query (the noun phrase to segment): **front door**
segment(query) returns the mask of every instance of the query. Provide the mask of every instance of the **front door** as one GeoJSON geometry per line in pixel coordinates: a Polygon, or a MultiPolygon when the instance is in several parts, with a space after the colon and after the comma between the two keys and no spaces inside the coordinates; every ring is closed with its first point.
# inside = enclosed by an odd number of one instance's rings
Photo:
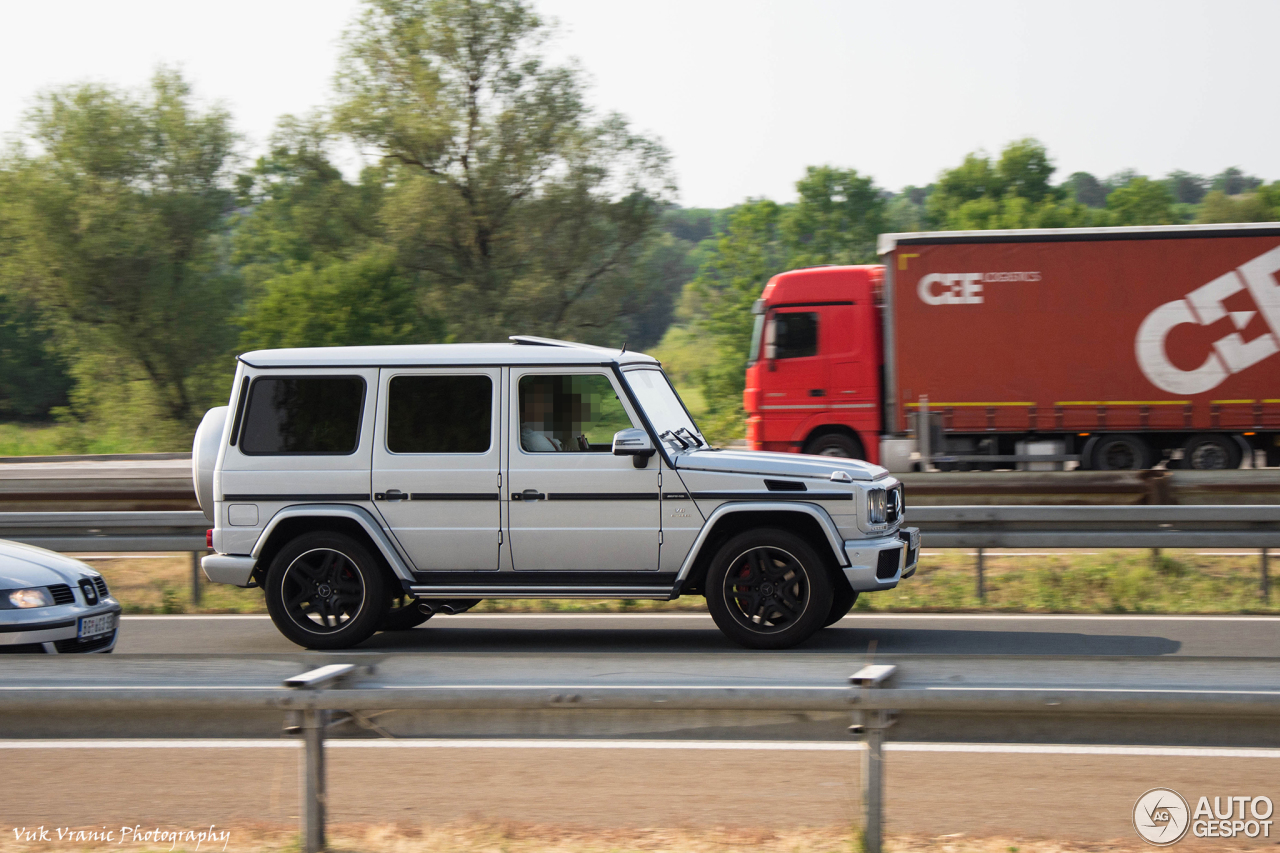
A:
{"type": "Polygon", "coordinates": [[[516,571],[657,571],[660,538],[659,461],[652,458],[645,469],[635,469],[632,458],[612,455],[612,435],[619,430],[641,425],[612,372],[590,368],[512,368],[508,425],[510,440],[507,487],[511,557],[516,571]]]}
{"type": "Polygon", "coordinates": [[[417,570],[497,571],[500,551],[500,438],[501,368],[421,369],[384,368],[380,373],[377,437],[373,453],[372,484],[376,507],[417,570]]]}
{"type": "Polygon", "coordinates": [[[792,441],[805,420],[829,407],[828,392],[827,358],[819,352],[819,312],[813,308],[803,309],[780,309],[772,314],[766,328],[766,371],[762,380],[761,408],[765,413],[766,441],[792,441]]]}

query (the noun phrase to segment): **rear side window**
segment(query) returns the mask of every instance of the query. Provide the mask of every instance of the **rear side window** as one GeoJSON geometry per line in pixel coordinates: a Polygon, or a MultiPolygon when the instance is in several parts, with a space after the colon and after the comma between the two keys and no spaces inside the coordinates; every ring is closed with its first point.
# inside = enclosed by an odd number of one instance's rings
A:
{"type": "Polygon", "coordinates": [[[485,453],[491,445],[493,391],[491,377],[480,375],[432,376],[398,376],[390,379],[388,395],[387,449],[394,453],[485,453]]]}
{"type": "Polygon", "coordinates": [[[816,356],[818,348],[818,314],[814,312],[789,312],[776,314],[774,320],[774,336],[775,358],[781,359],[816,356]]]}
{"type": "Polygon", "coordinates": [[[365,384],[360,376],[315,376],[311,377],[269,377],[256,379],[251,386],[240,449],[247,454],[353,454],[358,445],[365,384]]]}

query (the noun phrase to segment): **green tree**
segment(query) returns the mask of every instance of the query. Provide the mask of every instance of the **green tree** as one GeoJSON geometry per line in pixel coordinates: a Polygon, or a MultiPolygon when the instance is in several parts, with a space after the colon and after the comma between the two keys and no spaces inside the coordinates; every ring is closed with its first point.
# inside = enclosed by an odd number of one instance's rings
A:
{"type": "Polygon", "coordinates": [[[1150,225],[1173,224],[1175,220],[1172,208],[1174,199],[1164,184],[1144,177],[1133,177],[1123,186],[1110,193],[1107,199],[1107,209],[1113,216],[1111,224],[1122,226],[1129,225],[1150,225]]]}
{"type": "Polygon", "coordinates": [[[1233,197],[1220,190],[1215,190],[1208,193],[1201,206],[1197,221],[1203,223],[1236,223],[1273,221],[1280,220],[1280,197],[1280,183],[1254,191],[1233,197]]]}
{"type": "Polygon", "coordinates": [[[850,264],[875,262],[876,236],[884,230],[886,202],[870,177],[860,176],[856,170],[841,170],[828,166],[808,168],[804,177],[797,182],[798,203],[786,211],[781,224],[782,239],[786,245],[789,265],[797,267],[826,263],[850,264]]]}
{"type": "Polygon", "coordinates": [[[548,64],[541,50],[547,27],[523,0],[366,0],[359,22],[347,35],[338,85],[337,127],[365,148],[379,153],[387,167],[387,197],[382,216],[402,266],[418,275],[447,320],[448,334],[457,339],[495,339],[514,331],[614,340],[626,332],[627,318],[618,316],[627,294],[646,284],[637,277],[646,242],[656,236],[663,204],[673,191],[666,151],[657,143],[632,132],[619,115],[596,117],[586,103],[579,72],[548,64]]]}
{"type": "Polygon", "coordinates": [[[4,162],[9,250],[1,273],[6,291],[32,303],[51,324],[59,350],[72,364],[85,400],[97,394],[96,382],[128,382],[114,372],[137,373],[162,416],[177,424],[194,425],[214,391],[225,391],[209,379],[227,367],[221,362],[235,336],[229,320],[237,306],[238,282],[228,267],[220,234],[233,200],[230,185],[235,140],[228,114],[220,108],[198,109],[187,82],[175,71],[160,70],[141,96],[87,83],[47,93],[40,97],[24,124],[35,153],[16,150],[4,162]]]}

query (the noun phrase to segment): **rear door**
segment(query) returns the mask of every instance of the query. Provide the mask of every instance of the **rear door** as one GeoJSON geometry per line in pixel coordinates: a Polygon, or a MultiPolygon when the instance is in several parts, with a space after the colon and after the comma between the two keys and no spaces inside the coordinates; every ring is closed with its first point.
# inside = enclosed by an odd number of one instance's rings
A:
{"type": "Polygon", "coordinates": [[[498,569],[500,539],[501,382],[501,368],[431,369],[384,368],[381,372],[377,432],[373,454],[372,485],[376,507],[417,570],[485,571],[498,569]]]}

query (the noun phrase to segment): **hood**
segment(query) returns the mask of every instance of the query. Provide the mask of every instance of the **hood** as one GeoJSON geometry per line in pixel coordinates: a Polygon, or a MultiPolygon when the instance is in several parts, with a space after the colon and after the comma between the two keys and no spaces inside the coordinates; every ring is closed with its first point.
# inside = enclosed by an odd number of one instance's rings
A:
{"type": "Polygon", "coordinates": [[[74,586],[80,578],[98,575],[95,571],[81,562],[51,551],[7,540],[0,540],[0,589],[10,589],[41,586],[63,583],[74,586]]]}
{"type": "Polygon", "coordinates": [[[674,459],[676,470],[700,470],[704,471],[829,479],[834,471],[846,471],[854,481],[872,481],[888,473],[885,469],[862,461],[845,458],[759,451],[725,450],[711,450],[703,449],[679,453],[674,459]]]}

